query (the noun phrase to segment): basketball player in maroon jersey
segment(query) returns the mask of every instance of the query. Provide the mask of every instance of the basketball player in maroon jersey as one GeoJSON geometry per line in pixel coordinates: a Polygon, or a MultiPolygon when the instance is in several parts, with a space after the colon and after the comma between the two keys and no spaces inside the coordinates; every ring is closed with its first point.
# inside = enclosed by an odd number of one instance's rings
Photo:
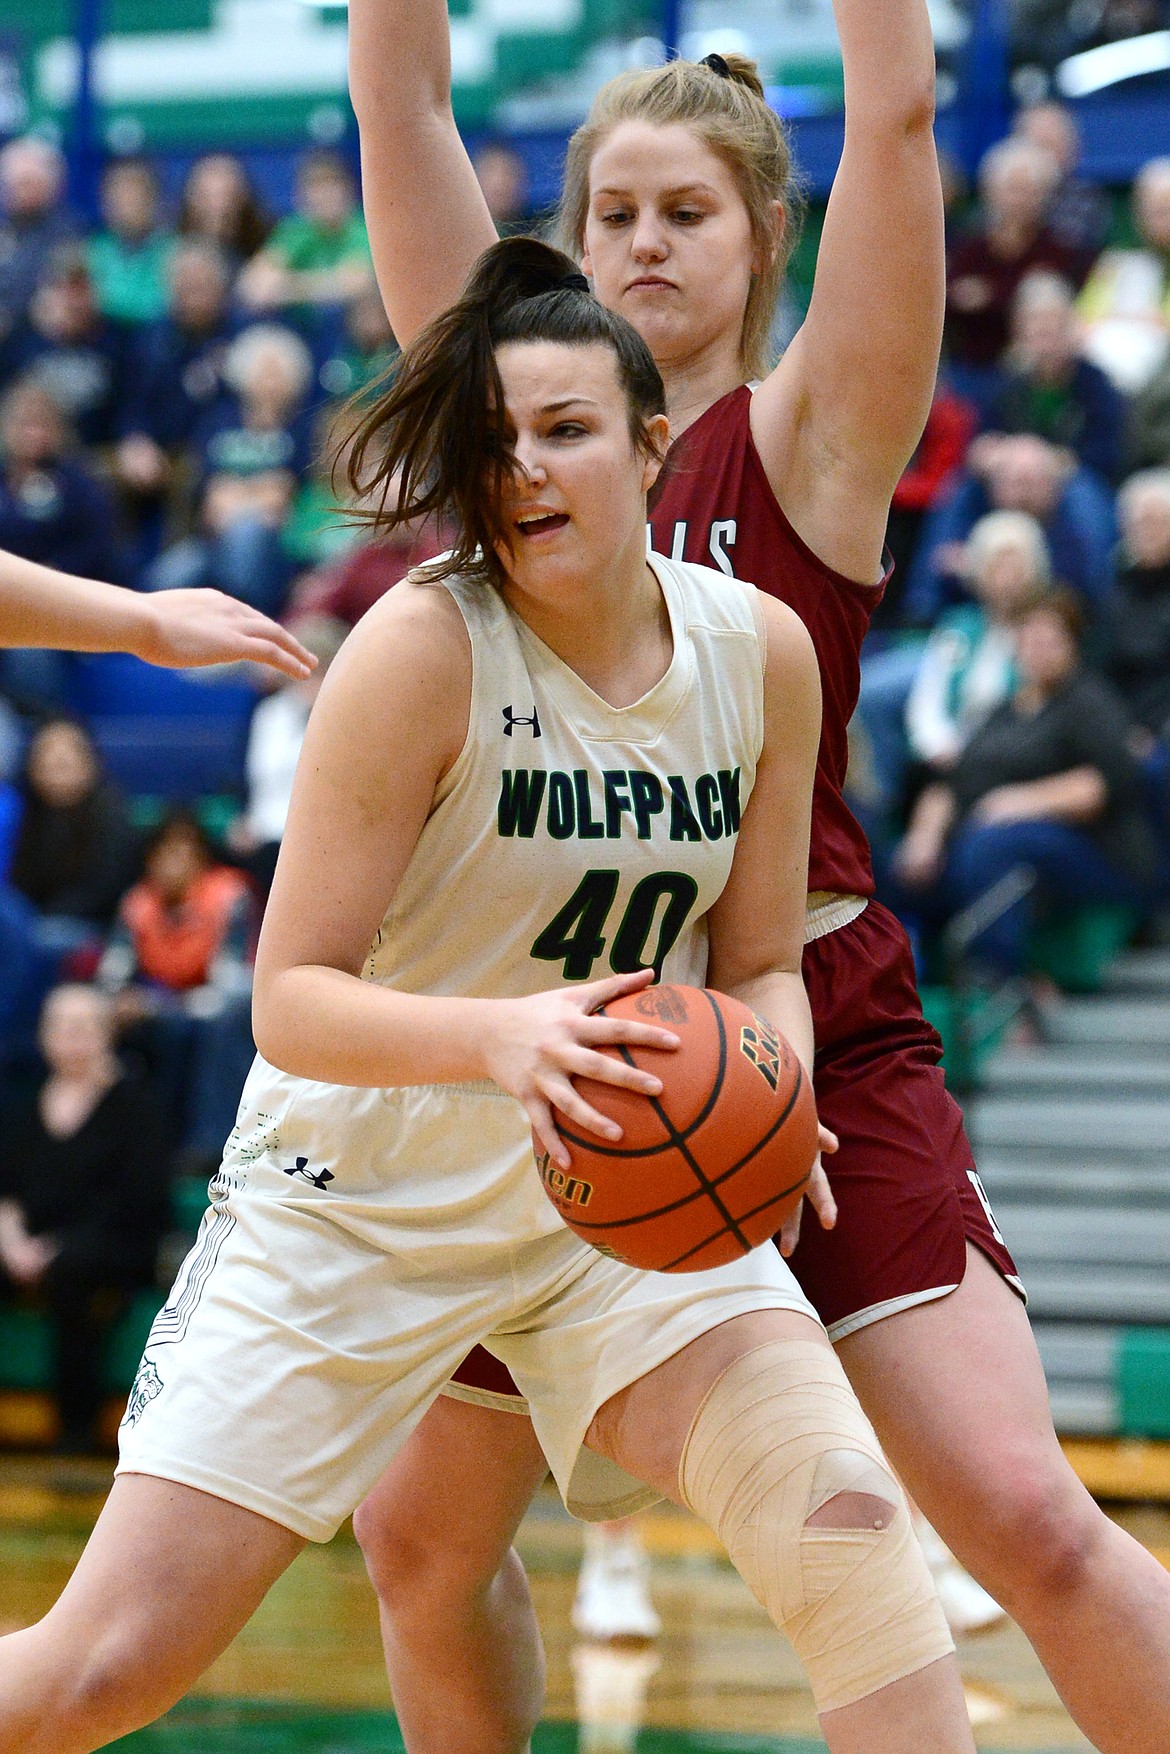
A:
{"type": "MultiPolygon", "coordinates": [[[[938,359],[943,303],[943,212],[932,132],[934,53],[925,0],[835,0],[847,89],[845,149],[828,206],[808,319],[778,365],[767,371],[766,336],[784,267],[789,195],[788,151],[751,66],[734,58],[623,75],[602,90],[569,152],[562,218],[598,296],[630,318],[648,342],[665,381],[675,447],[651,517],[654,547],[750,579],[790,603],[808,624],[822,669],[824,723],[815,797],[805,975],[817,1027],[817,1107],[841,1143],[830,1172],[839,1215],[834,1228],[791,1226],[781,1239],[901,1477],[954,1552],[1024,1627],[1078,1725],[1105,1754],[1153,1754],[1170,1746],[1170,1576],[1101,1513],[1067,1466],[1052,1429],[1044,1379],[1009,1254],[984,1201],[958,1109],[944,1090],[937,1038],[922,1019],[907,942],[897,922],[874,902],[866,841],[842,799],[848,722],[857,701],[860,645],[883,584],[883,538],[890,497],[925,424],[938,359]]],[[[459,1372],[468,1403],[441,1398],[355,1522],[377,1588],[394,1695],[411,1754],[482,1754],[523,1748],[540,1707],[541,1665],[534,1618],[510,1537],[545,1465],[499,1366],[478,1353],[459,1372]]],[[[350,0],[352,86],[362,132],[366,208],[379,278],[396,334],[407,340],[455,295],[493,228],[451,116],[447,20],[443,0],[350,0]]]]}

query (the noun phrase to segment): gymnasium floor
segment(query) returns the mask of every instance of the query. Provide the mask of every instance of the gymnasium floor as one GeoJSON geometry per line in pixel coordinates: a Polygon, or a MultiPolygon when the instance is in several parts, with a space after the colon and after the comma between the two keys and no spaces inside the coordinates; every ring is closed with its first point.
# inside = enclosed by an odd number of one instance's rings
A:
{"type": "MultiPolygon", "coordinates": [[[[542,1494],[524,1527],[522,1541],[549,1655],[548,1721],[537,1737],[534,1754],[811,1754],[820,1748],[811,1704],[794,1660],[702,1527],[680,1513],[664,1509],[644,1519],[665,1633],[655,1652],[574,1647],[568,1624],[580,1535],[551,1492],[542,1494]]],[[[183,1705],[161,1725],[117,1745],[131,1754],[396,1754],[402,1746],[389,1713],[373,1603],[357,1548],[345,1533],[328,1548],[309,1548],[280,1582],[239,1639],[203,1680],[198,1698],[183,1705]]],[[[47,1609],[64,1582],[101,1505],[102,1468],[10,1457],[0,1461],[0,1628],[9,1631],[47,1609]]],[[[979,1748],[1009,1754],[1071,1754],[1090,1745],[1074,1730],[1019,1632],[1011,1625],[963,1642],[961,1661],[979,1748]]],[[[1081,1463],[1117,1478],[1128,1466],[1137,1490],[1162,1484],[1166,1456],[1097,1458],[1087,1449],[1081,1463]]],[[[1170,1509],[1151,1507],[1115,1513],[1150,1547],[1170,1561],[1170,1509]]]]}

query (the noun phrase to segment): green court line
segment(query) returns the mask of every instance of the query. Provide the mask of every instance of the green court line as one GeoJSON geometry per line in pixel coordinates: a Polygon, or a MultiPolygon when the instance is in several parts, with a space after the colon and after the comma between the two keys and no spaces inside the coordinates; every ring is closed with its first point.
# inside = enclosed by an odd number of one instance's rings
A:
{"type": "MultiPolygon", "coordinates": [[[[403,1743],[396,1723],[390,1713],[330,1712],[270,1702],[186,1701],[156,1725],[112,1745],[126,1754],[403,1754],[403,1743]]],[[[644,1729],[637,1738],[637,1754],[825,1754],[823,1742],[644,1729]]],[[[551,1723],[538,1727],[532,1754],[576,1754],[579,1736],[575,1724],[551,1723]]]]}
{"type": "MultiPolygon", "coordinates": [[[[391,1713],[337,1712],[275,1702],[185,1700],[160,1723],[112,1745],[126,1754],[403,1754],[403,1741],[391,1713]]],[[[638,1736],[635,1754],[826,1754],[823,1741],[653,1729],[643,1729],[638,1736]]],[[[537,1728],[532,1754],[578,1754],[578,1727],[570,1723],[548,1723],[537,1728]]],[[[1069,1754],[1069,1750],[1051,1749],[1046,1754],[1069,1754]]]]}

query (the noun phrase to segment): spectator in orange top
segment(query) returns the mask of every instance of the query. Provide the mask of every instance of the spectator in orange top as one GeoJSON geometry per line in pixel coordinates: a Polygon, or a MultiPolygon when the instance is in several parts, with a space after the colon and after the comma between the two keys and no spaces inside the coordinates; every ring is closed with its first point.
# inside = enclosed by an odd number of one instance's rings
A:
{"type": "Polygon", "coordinates": [[[230,1131],[253,1050],[250,1030],[251,954],[255,908],[248,880],[237,870],[218,862],[204,830],[191,814],[179,810],[165,819],[148,842],[144,878],[125,895],[99,971],[99,983],[117,999],[120,1017],[154,1069],[168,1096],[168,1112],[179,1117],[180,1143],[197,1158],[217,1156],[224,1137],[230,1131]]]}

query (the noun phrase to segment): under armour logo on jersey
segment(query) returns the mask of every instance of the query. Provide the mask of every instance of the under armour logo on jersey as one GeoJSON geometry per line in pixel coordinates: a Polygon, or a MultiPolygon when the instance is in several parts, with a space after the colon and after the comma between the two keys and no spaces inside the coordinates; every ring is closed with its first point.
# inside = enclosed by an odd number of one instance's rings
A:
{"type": "Polygon", "coordinates": [[[502,709],[504,721],[504,734],[511,738],[516,727],[529,728],[535,740],[542,736],[541,729],[537,712],[535,706],[530,716],[520,716],[515,714],[512,707],[508,706],[502,709]]]}
{"type": "Polygon", "coordinates": [[[324,1190],[335,1178],[334,1174],[326,1169],[314,1172],[308,1168],[309,1159],[305,1157],[297,1157],[294,1168],[286,1168],[283,1173],[290,1177],[301,1177],[319,1190],[324,1190]]]}

